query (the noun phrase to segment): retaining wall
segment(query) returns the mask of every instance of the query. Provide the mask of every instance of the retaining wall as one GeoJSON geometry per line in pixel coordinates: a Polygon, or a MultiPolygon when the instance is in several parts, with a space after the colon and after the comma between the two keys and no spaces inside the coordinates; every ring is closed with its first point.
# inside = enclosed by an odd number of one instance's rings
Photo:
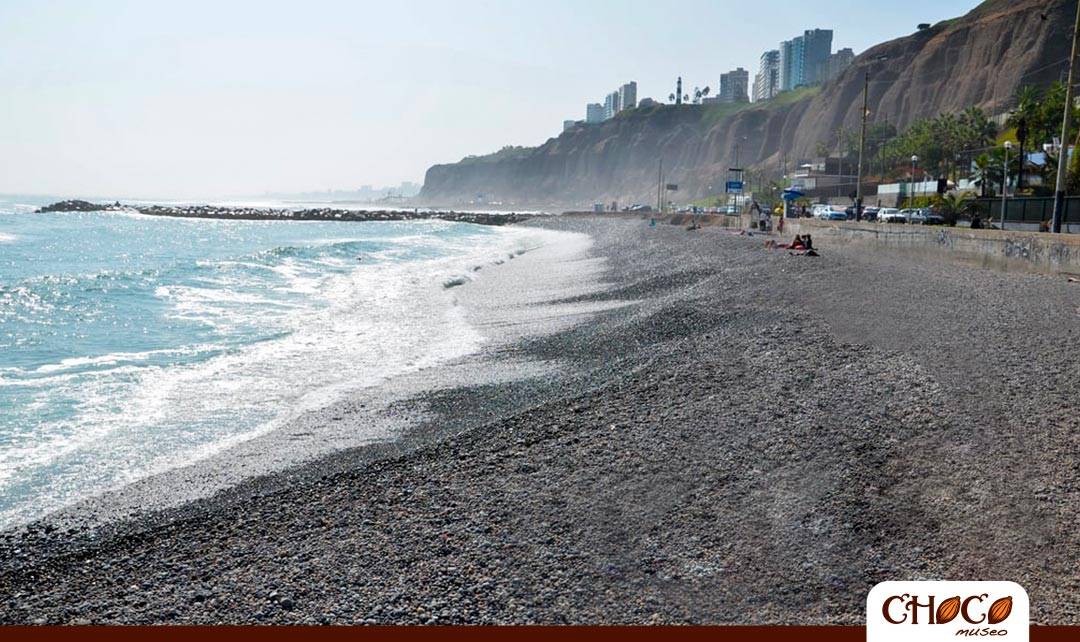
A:
{"type": "Polygon", "coordinates": [[[792,237],[796,234],[812,234],[820,247],[825,240],[860,244],[899,251],[908,254],[959,260],[999,269],[1019,269],[1046,273],[1080,275],[1080,234],[1055,234],[1021,231],[977,230],[955,227],[821,221],[810,219],[790,219],[785,221],[784,237],[792,237]]]}
{"type": "MultiPolygon", "coordinates": [[[[834,243],[850,243],[899,252],[919,258],[934,258],[959,261],[997,269],[1010,269],[1080,276],[1080,234],[1054,234],[1014,230],[975,230],[959,227],[821,221],[814,219],[784,219],[784,233],[773,232],[772,237],[788,241],[798,234],[812,234],[817,247],[827,251],[828,245],[834,243]]],[[[751,216],[670,214],[661,216],[653,214],[575,212],[566,215],[603,216],[625,218],[656,219],[657,223],[688,227],[695,221],[702,227],[751,228],[751,216]]],[[[779,218],[773,217],[774,227],[779,218]]]]}

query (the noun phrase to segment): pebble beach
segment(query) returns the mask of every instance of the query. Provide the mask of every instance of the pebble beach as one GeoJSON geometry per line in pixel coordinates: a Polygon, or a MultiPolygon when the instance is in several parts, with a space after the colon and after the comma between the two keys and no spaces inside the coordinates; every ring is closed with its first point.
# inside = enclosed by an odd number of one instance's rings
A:
{"type": "MultiPolygon", "coordinates": [[[[1080,466],[1080,286],[1060,277],[1000,272],[817,241],[818,258],[765,249],[765,238],[625,217],[539,217],[519,224],[590,235],[604,287],[554,294],[534,309],[590,309],[587,318],[561,318],[558,328],[497,343],[485,356],[491,363],[544,364],[531,376],[419,387],[384,411],[411,418],[399,439],[333,453],[233,485],[207,497],[90,526],[51,518],[0,534],[0,623],[547,624],[863,624],[867,591],[880,581],[902,579],[996,579],[1020,582],[1031,596],[1033,623],[1080,625],[1080,466]]],[[[310,426],[375,420],[357,405],[310,416],[310,426]]],[[[499,291],[501,266],[484,268],[485,288],[499,291]]]]}

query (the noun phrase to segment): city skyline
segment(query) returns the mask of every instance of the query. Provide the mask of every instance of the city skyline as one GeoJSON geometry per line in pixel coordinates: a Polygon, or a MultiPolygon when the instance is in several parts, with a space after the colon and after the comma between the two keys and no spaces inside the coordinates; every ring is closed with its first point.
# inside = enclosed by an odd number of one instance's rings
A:
{"type": "Polygon", "coordinates": [[[974,8],[976,1],[914,2],[903,8],[851,7],[846,3],[818,3],[812,9],[790,1],[763,0],[751,14],[732,17],[733,4],[686,1],[674,15],[645,3],[598,2],[582,8],[564,2],[442,5],[433,2],[373,3],[313,2],[301,11],[282,4],[193,2],[183,8],[108,2],[94,4],[9,2],[0,8],[0,77],[10,96],[0,108],[0,135],[5,151],[0,162],[0,192],[165,197],[200,197],[349,188],[365,183],[390,185],[421,180],[427,167],[511,145],[536,145],[555,135],[563,118],[582,119],[581,108],[630,80],[638,81],[637,98],[665,99],[679,75],[687,88],[711,86],[717,93],[720,74],[741,67],[756,75],[760,53],[815,25],[835,31],[834,50],[850,46],[857,54],[873,44],[915,32],[915,24],[955,17],[974,8]],[[450,35],[440,28],[451,19],[459,28],[450,35]]]}

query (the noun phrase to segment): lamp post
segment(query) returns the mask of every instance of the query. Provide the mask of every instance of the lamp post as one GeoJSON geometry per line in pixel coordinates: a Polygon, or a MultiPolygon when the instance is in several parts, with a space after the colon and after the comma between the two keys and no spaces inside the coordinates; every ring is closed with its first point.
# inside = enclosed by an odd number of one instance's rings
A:
{"type": "Polygon", "coordinates": [[[915,177],[916,165],[919,159],[917,155],[912,155],[911,160],[912,165],[911,174],[911,188],[909,194],[909,207],[914,208],[915,177]]]}
{"type": "Polygon", "coordinates": [[[1071,113],[1074,107],[1073,96],[1073,90],[1075,75],[1075,62],[1078,51],[1078,36],[1080,36],[1080,4],[1078,4],[1076,20],[1072,35],[1072,45],[1069,57],[1069,64],[1068,79],[1065,86],[1065,97],[1061,141],[1062,149],[1059,155],[1056,182],[1056,186],[1052,222],[1052,232],[1061,233],[1066,208],[1065,194],[1067,178],[1068,152],[1068,145],[1071,123],[1071,113]]]}
{"type": "Polygon", "coordinates": [[[1002,199],[1001,222],[1000,226],[1002,231],[1005,229],[1005,223],[1007,200],[1008,174],[1008,167],[1009,153],[1012,147],[1011,141],[1005,141],[1004,146],[1005,151],[1003,169],[1002,194],[1002,199]]]}
{"type": "Polygon", "coordinates": [[[863,164],[866,142],[867,119],[869,114],[868,103],[869,69],[867,67],[864,77],[864,85],[862,115],[859,153],[858,160],[855,211],[857,223],[862,220],[863,208],[862,177],[863,173],[863,164]]]}

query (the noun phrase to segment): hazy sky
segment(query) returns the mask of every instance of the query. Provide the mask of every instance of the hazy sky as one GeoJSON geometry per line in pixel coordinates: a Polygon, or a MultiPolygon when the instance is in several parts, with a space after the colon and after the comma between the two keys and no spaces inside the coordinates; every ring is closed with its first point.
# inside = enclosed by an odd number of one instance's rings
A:
{"type": "Polygon", "coordinates": [[[238,2],[0,0],[0,193],[193,198],[418,182],[429,165],[495,150],[506,144],[536,145],[559,133],[563,119],[584,118],[584,108],[627,80],[638,80],[640,97],[669,95],[679,73],[688,87],[717,87],[721,73],[739,65],[755,72],[760,52],[811,27],[835,29],[834,48],[851,47],[858,53],[873,44],[912,32],[916,24],[965,14],[978,0],[910,0],[895,3],[818,0],[619,2],[604,0],[446,0],[238,2]]]}

